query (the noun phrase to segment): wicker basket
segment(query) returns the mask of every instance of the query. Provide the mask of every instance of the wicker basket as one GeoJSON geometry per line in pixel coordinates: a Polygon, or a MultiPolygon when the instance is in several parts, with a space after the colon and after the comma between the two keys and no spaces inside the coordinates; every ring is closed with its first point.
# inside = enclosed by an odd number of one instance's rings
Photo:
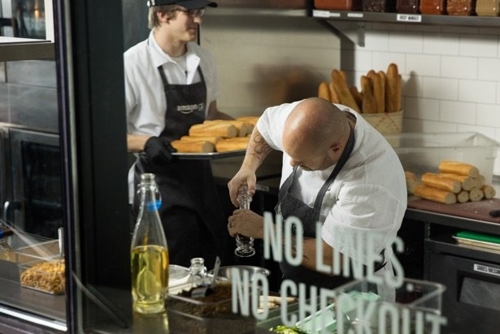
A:
{"type": "Polygon", "coordinates": [[[383,135],[390,135],[399,134],[402,132],[403,110],[398,112],[384,113],[367,113],[361,114],[365,120],[369,123],[383,135]]]}

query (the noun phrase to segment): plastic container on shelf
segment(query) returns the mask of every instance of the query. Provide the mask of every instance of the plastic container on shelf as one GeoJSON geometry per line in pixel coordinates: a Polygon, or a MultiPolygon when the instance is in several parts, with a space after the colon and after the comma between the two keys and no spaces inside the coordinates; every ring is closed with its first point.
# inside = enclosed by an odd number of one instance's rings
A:
{"type": "Polygon", "coordinates": [[[476,3],[476,14],[479,16],[500,16],[500,0],[477,0],[476,3]]]}
{"type": "Polygon", "coordinates": [[[58,240],[32,239],[28,239],[32,241],[15,249],[16,260],[19,270],[19,281],[22,287],[28,288],[51,294],[64,294],[65,290],[65,264],[64,259],[60,257],[59,243],[58,240]]]}
{"type": "Polygon", "coordinates": [[[397,0],[396,3],[396,12],[401,13],[405,13],[414,14],[419,13],[419,8],[420,0],[397,0]]]}
{"type": "Polygon", "coordinates": [[[396,10],[396,0],[363,0],[362,9],[367,12],[395,12],[396,10]]]}
{"type": "Polygon", "coordinates": [[[441,15],[446,14],[446,4],[447,4],[446,0],[421,0],[419,9],[421,14],[441,15]]]}
{"type": "Polygon", "coordinates": [[[399,135],[390,135],[384,136],[394,148],[405,170],[413,172],[419,176],[426,172],[438,172],[438,167],[441,160],[455,160],[471,164],[477,167],[481,173],[485,178],[485,183],[492,183],[494,164],[498,148],[498,143],[492,139],[479,133],[474,132],[458,133],[451,133],[403,133],[399,135]]]}
{"type": "Polygon", "coordinates": [[[363,6],[362,4],[362,0],[314,0],[314,7],[317,9],[333,10],[354,11],[358,11],[362,10],[363,6]]]}
{"type": "Polygon", "coordinates": [[[447,0],[447,11],[448,15],[463,16],[468,16],[475,15],[476,0],[447,0]]]}
{"type": "MultiPolygon", "coordinates": [[[[306,330],[310,333],[322,333],[322,325],[328,333],[340,332],[340,316],[342,318],[344,333],[346,332],[346,326],[350,328],[349,332],[360,332],[357,326],[365,321],[369,324],[372,333],[389,333],[394,332],[392,327],[395,319],[387,319],[384,327],[378,324],[379,312],[384,312],[382,314],[395,316],[402,319],[400,324],[414,329],[416,325],[422,325],[424,332],[431,332],[430,323],[416,324],[419,318],[418,313],[425,318],[426,313],[440,317],[442,308],[442,295],[445,290],[445,286],[438,283],[412,279],[404,279],[403,284],[395,290],[395,301],[385,301],[378,293],[378,286],[366,279],[356,280],[334,289],[334,297],[325,309],[321,309],[312,316],[305,318],[297,323],[300,329],[306,330]],[[361,316],[357,314],[358,310],[368,310],[372,311],[361,316]],[[315,323],[314,332],[310,330],[313,321],[315,323]],[[362,319],[369,314],[369,319],[362,319]],[[386,312],[389,308],[393,312],[386,312]]],[[[268,333],[270,329],[283,324],[281,316],[281,310],[272,310],[267,319],[258,321],[255,334],[268,333]]],[[[286,314],[289,319],[293,313],[298,317],[300,313],[300,304],[289,304],[286,314]]]]}
{"type": "Polygon", "coordinates": [[[32,261],[18,264],[20,281],[21,286],[27,288],[51,294],[64,294],[65,290],[65,264],[64,259],[55,258],[51,259],[35,259],[32,261]]]}
{"type": "MultiPolygon", "coordinates": [[[[442,295],[445,290],[445,286],[441,284],[432,282],[410,279],[405,279],[401,287],[396,289],[396,300],[393,302],[383,300],[378,294],[378,288],[377,284],[371,283],[367,279],[363,279],[346,284],[336,289],[335,290],[338,296],[349,295],[345,303],[337,299],[336,311],[337,318],[342,315],[349,326],[350,323],[351,328],[357,329],[359,308],[357,304],[357,299],[361,299],[364,306],[372,302],[376,307],[370,318],[366,319],[375,332],[381,333],[379,323],[379,311],[382,312],[387,304],[392,304],[392,309],[397,311],[403,318],[406,316],[409,323],[400,323],[401,327],[415,328],[418,318],[417,313],[424,314],[440,315],[442,307],[442,295]]],[[[386,321],[386,326],[383,333],[391,332],[393,323],[386,321]]],[[[432,330],[432,324],[423,322],[424,332],[432,330]]]]}

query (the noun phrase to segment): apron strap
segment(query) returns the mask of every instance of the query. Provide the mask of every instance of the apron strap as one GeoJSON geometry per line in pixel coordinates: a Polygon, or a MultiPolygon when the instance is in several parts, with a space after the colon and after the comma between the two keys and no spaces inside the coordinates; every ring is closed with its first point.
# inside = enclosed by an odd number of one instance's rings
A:
{"type": "Polygon", "coordinates": [[[350,131],[348,140],[345,148],[341,155],[341,156],[334,169],[327,180],[323,185],[318,194],[315,201],[314,208],[319,210],[322,204],[324,196],[326,192],[330,186],[334,181],[346,163],[350,156],[354,148],[355,139],[354,132],[351,125],[350,127],[350,131]]]}

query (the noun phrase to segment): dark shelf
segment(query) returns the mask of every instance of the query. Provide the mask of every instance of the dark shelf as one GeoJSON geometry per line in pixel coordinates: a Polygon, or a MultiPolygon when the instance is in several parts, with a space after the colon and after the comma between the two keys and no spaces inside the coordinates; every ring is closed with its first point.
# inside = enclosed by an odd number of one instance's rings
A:
{"type": "Polygon", "coordinates": [[[26,42],[23,38],[18,42],[10,42],[13,39],[8,39],[9,42],[3,42],[5,39],[0,38],[0,61],[7,61],[30,60],[51,60],[55,59],[55,48],[54,43],[47,41],[42,40],[33,42],[26,42]]]}
{"type": "Polygon", "coordinates": [[[470,16],[429,15],[416,14],[394,13],[367,12],[355,11],[340,11],[318,10],[316,9],[312,11],[312,17],[319,19],[355,22],[395,23],[434,25],[447,26],[451,26],[485,27],[500,27],[500,17],[470,16]]]}

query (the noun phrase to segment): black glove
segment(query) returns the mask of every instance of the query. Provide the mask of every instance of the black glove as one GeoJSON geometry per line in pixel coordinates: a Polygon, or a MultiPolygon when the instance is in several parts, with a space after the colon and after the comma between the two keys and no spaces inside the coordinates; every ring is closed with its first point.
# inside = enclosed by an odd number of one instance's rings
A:
{"type": "Polygon", "coordinates": [[[152,136],[146,141],[144,150],[147,162],[154,164],[161,165],[167,164],[171,162],[173,158],[172,153],[176,152],[175,148],[171,146],[170,142],[165,138],[152,136]]]}

